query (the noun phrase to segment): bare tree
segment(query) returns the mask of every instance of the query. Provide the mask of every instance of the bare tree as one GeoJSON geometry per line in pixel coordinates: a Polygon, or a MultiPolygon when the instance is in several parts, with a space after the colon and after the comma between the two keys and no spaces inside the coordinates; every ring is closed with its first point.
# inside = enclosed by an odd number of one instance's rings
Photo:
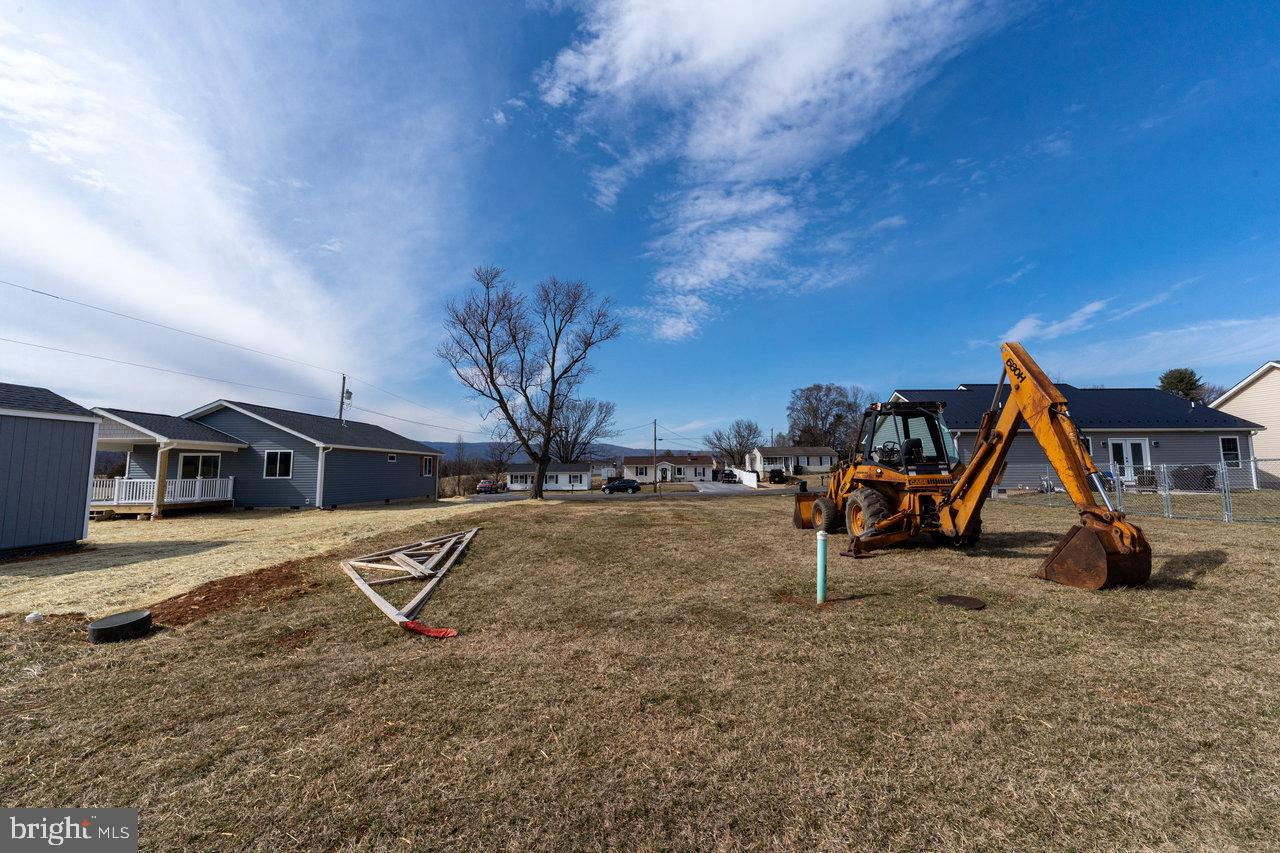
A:
{"type": "Polygon", "coordinates": [[[1201,384],[1199,391],[1199,397],[1200,401],[1207,405],[1211,403],[1226,393],[1231,388],[1215,383],[1206,382],[1201,384]]]}
{"type": "Polygon", "coordinates": [[[564,281],[553,276],[537,284],[532,300],[518,293],[499,267],[481,266],[472,273],[479,287],[462,300],[451,302],[446,309],[446,339],[437,349],[438,356],[449,364],[458,378],[474,395],[490,404],[489,414],[501,413],[513,437],[537,467],[531,497],[543,498],[543,483],[552,452],[552,433],[562,408],[590,372],[589,355],[594,348],[622,333],[608,298],[599,299],[583,281],[564,281]]]}
{"type": "Polygon", "coordinates": [[[508,465],[519,448],[517,443],[501,431],[495,431],[493,439],[488,445],[486,460],[487,472],[493,477],[495,482],[499,482],[505,473],[508,465]]]}
{"type": "Polygon", "coordinates": [[[716,454],[729,460],[732,465],[741,467],[745,465],[747,454],[763,442],[762,431],[756,422],[745,419],[737,419],[726,429],[713,431],[703,436],[703,443],[716,454]]]}
{"type": "Polygon", "coordinates": [[[840,456],[847,456],[850,446],[855,440],[862,412],[870,402],[870,393],[859,386],[844,387],[839,385],[818,383],[793,390],[787,409],[789,438],[798,446],[825,446],[834,448],[840,456]]]}
{"type": "Polygon", "coordinates": [[[552,454],[561,463],[581,462],[590,452],[593,446],[601,440],[617,434],[613,420],[616,408],[615,403],[588,398],[567,400],[560,411],[552,438],[552,454]]]}
{"type": "Polygon", "coordinates": [[[462,479],[463,469],[465,462],[465,444],[462,435],[458,433],[454,447],[454,458],[455,494],[462,497],[462,479]]]}

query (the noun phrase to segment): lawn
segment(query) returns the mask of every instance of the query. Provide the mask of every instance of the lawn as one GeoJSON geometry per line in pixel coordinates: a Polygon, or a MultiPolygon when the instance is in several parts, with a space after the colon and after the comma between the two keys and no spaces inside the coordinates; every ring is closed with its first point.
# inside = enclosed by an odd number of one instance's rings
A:
{"type": "Polygon", "coordinates": [[[522,500],[482,514],[461,514],[348,545],[351,554],[480,523],[482,533],[419,619],[461,631],[453,640],[435,641],[396,631],[338,571],[334,555],[304,559],[248,600],[133,644],[88,647],[79,623],[63,617],[30,627],[9,616],[4,623],[0,785],[7,804],[140,806],[146,849],[713,849],[1250,849],[1273,847],[1280,804],[1280,527],[1143,519],[1156,554],[1156,577],[1143,589],[1087,592],[1040,582],[1032,574],[1073,516],[1069,511],[999,502],[988,507],[984,545],[971,552],[909,547],[864,560],[832,559],[829,605],[813,607],[813,534],[792,529],[789,498],[752,498],[539,504],[522,500]],[[977,613],[936,604],[943,593],[977,595],[990,605],[977,613]]]}
{"type": "Polygon", "coordinates": [[[86,548],[72,552],[0,563],[0,612],[81,613],[96,615],[147,605],[177,595],[211,580],[334,551],[348,543],[380,533],[391,534],[476,508],[459,503],[425,501],[351,507],[339,511],[241,510],[172,516],[160,521],[121,519],[91,522],[86,548]]]}

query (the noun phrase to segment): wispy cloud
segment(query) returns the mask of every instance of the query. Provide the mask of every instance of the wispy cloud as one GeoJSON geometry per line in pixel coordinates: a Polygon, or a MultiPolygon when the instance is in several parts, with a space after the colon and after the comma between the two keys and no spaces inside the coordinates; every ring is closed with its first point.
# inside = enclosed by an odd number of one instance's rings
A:
{"type": "Polygon", "coordinates": [[[1191,365],[1198,369],[1224,365],[1259,363],[1274,357],[1280,345],[1280,314],[1246,318],[1228,318],[1209,320],[1072,346],[1065,350],[1048,349],[1037,352],[1037,357],[1047,368],[1089,378],[1157,372],[1176,366],[1191,365]]]}
{"type": "Polygon", "coordinates": [[[1062,320],[1051,322],[1045,322],[1040,314],[1026,315],[1006,331],[1002,337],[1005,340],[1023,341],[1036,339],[1049,340],[1089,328],[1096,317],[1106,308],[1110,300],[1096,300],[1086,304],[1062,320]]]}
{"type": "MultiPolygon", "coordinates": [[[[70,8],[44,18],[31,6],[21,21],[0,27],[0,171],[0,267],[4,277],[231,341],[339,368],[402,388],[415,376],[396,347],[368,348],[362,341],[419,338],[417,316],[433,297],[404,285],[411,263],[447,269],[436,235],[451,234],[460,216],[445,199],[459,171],[457,115],[425,92],[401,114],[384,114],[380,126],[348,132],[366,107],[359,83],[342,75],[351,65],[309,52],[302,33],[285,66],[272,68],[262,40],[283,38],[292,22],[258,7],[224,10],[76,15],[70,8]],[[344,155],[339,165],[296,153],[326,144],[341,137],[344,155]],[[316,89],[327,92],[323,108],[311,110],[316,89]],[[432,182],[420,179],[428,159],[432,182]]],[[[74,338],[73,349],[331,398],[329,374],[127,324],[13,292],[1,294],[0,327],[6,336],[56,346],[74,338]]],[[[220,396],[264,393],[0,345],[6,377],[54,387],[80,400],[174,411],[220,396]]],[[[369,406],[395,412],[392,401],[361,392],[369,406]]],[[[266,402],[311,408],[305,397],[279,396],[266,402]]],[[[326,51],[354,49],[346,37],[326,46],[326,51]]]]}
{"type": "Polygon", "coordinates": [[[655,244],[675,251],[658,272],[647,311],[672,320],[655,324],[669,340],[689,337],[709,315],[712,294],[735,293],[772,279],[813,215],[797,190],[795,175],[860,142],[943,62],[996,20],[986,3],[961,0],[847,3],[698,2],[616,0],[588,5],[580,41],[560,53],[540,77],[540,94],[547,105],[573,110],[578,133],[604,140],[613,156],[592,175],[598,202],[612,206],[628,181],[657,162],[675,162],[678,191],[661,202],[660,220],[669,230],[655,244]],[[717,195],[732,209],[730,214],[691,229],[684,210],[717,195]],[[751,204],[771,195],[785,199],[753,211],[751,204]]]}
{"type": "Polygon", "coordinates": [[[883,218],[872,225],[870,230],[877,231],[894,230],[908,226],[908,219],[904,215],[898,214],[883,218]]]}
{"type": "Polygon", "coordinates": [[[1038,265],[1034,262],[1027,262],[1020,266],[1009,275],[996,281],[995,284],[1015,284],[1025,276],[1036,269],[1038,265]]]}
{"type": "Polygon", "coordinates": [[[1128,308],[1112,315],[1109,319],[1116,321],[1136,315],[1166,302],[1178,291],[1185,286],[1196,282],[1203,278],[1202,274],[1175,283],[1164,290],[1147,299],[1135,304],[1128,308]]]}

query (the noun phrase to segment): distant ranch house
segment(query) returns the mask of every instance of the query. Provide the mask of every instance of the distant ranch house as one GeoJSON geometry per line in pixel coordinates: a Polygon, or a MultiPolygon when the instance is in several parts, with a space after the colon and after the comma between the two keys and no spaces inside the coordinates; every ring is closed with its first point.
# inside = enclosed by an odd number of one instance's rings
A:
{"type": "MultiPolygon", "coordinates": [[[[1116,388],[1084,389],[1060,382],[1057,387],[1067,400],[1068,410],[1084,438],[1095,465],[1137,488],[1155,488],[1157,478],[1166,472],[1172,489],[1211,490],[1221,487],[1223,472],[1233,488],[1258,488],[1258,475],[1253,446],[1254,435],[1262,428],[1258,424],[1153,388],[1116,388]]],[[[893,392],[892,401],[944,402],[943,416],[953,436],[960,461],[968,461],[982,414],[991,406],[996,390],[995,384],[964,384],[952,389],[901,389],[893,392]]],[[[1047,482],[1058,489],[1062,485],[1039,444],[1023,423],[1023,431],[1013,441],[997,491],[1040,489],[1047,482]]],[[[1002,391],[1001,406],[1008,397],[1007,385],[1002,391]]]]}
{"type": "Polygon", "coordinates": [[[20,555],[32,551],[71,546],[88,535],[88,496],[91,487],[99,418],[92,412],[47,389],[0,382],[0,557],[20,555]]]}
{"type": "Polygon", "coordinates": [[[780,469],[787,474],[823,473],[831,470],[837,462],[837,453],[832,447],[758,447],[747,453],[746,468],[766,477],[771,470],[780,469]]]}
{"type": "Polygon", "coordinates": [[[340,505],[438,496],[438,464],[442,453],[377,425],[221,399],[181,416],[108,408],[93,410],[103,419],[97,449],[126,452],[124,476],[93,480],[92,508],[160,517],[167,508],[191,509],[233,505],[248,507],[335,507],[340,505]]]}
{"type": "Polygon", "coordinates": [[[636,480],[641,483],[653,483],[656,475],[658,482],[705,482],[715,479],[717,467],[715,458],[709,454],[699,454],[684,452],[658,456],[656,466],[652,456],[624,456],[623,461],[623,478],[636,480]]]}
{"type": "MultiPolygon", "coordinates": [[[[592,463],[551,463],[544,474],[543,491],[582,491],[590,489],[592,485],[592,463]]],[[[537,465],[532,463],[508,465],[507,474],[507,486],[509,491],[531,491],[537,477],[537,465]]]]}

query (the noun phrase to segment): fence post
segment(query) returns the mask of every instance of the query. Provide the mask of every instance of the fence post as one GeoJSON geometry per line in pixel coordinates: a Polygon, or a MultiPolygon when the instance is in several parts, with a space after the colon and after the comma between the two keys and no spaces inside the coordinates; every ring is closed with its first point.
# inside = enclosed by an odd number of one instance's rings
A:
{"type": "Polygon", "coordinates": [[[1223,520],[1229,523],[1233,521],[1228,468],[1225,462],[1220,462],[1218,468],[1222,494],[1223,520]]]}
{"type": "Polygon", "coordinates": [[[1164,515],[1165,518],[1172,518],[1172,512],[1171,495],[1168,475],[1167,464],[1161,464],[1159,468],[1160,484],[1160,488],[1162,496],[1164,515]]]}
{"type": "Polygon", "coordinates": [[[1110,463],[1110,471],[1112,478],[1115,499],[1114,502],[1116,510],[1124,512],[1123,489],[1123,485],[1121,475],[1116,464],[1113,462],[1110,463]]]}

